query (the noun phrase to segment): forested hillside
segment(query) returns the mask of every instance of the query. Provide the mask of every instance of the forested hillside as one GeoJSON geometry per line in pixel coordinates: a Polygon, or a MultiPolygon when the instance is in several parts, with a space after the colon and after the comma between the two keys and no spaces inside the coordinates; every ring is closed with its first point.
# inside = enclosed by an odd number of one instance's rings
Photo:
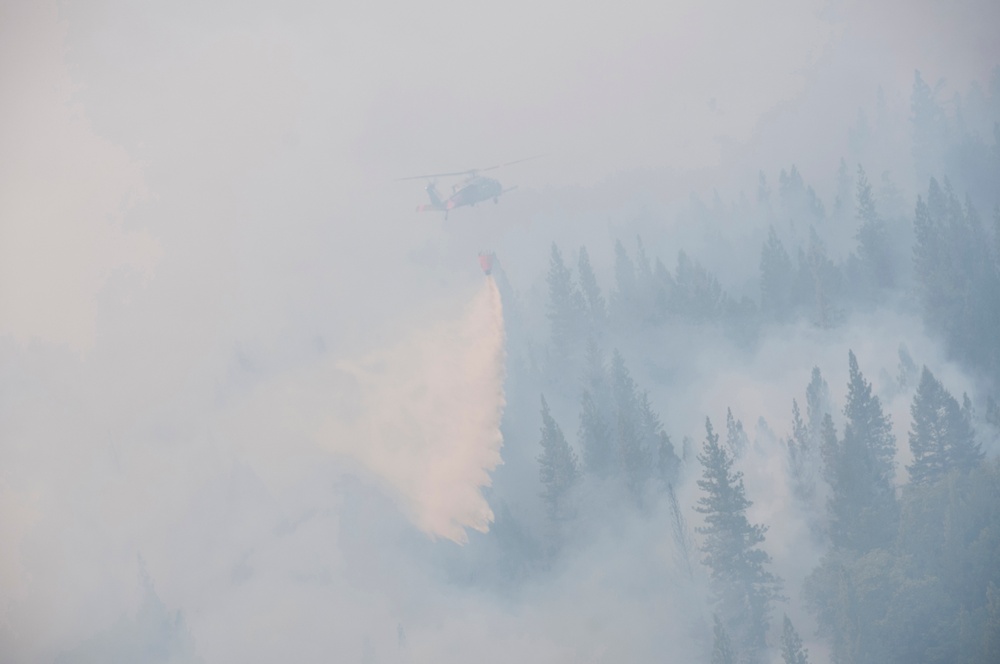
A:
{"type": "MultiPolygon", "coordinates": [[[[676,223],[649,224],[641,237],[619,237],[608,247],[552,245],[545,285],[525,293],[503,289],[509,324],[508,407],[503,425],[510,467],[500,470],[493,498],[498,507],[496,528],[477,545],[496,549],[493,571],[469,572],[475,582],[518,594],[541,581],[581,573],[616,576],[608,567],[636,564],[629,581],[684,607],[685,630],[695,638],[688,662],[1000,662],[1000,284],[1000,78],[998,69],[987,92],[977,88],[945,105],[916,72],[911,95],[911,152],[892,156],[913,166],[920,189],[914,197],[904,194],[889,171],[870,173],[866,164],[841,161],[836,182],[808,182],[793,163],[775,175],[761,172],[755,196],[737,193],[706,206],[696,197],[676,215],[712,231],[751,239],[724,251],[759,270],[742,283],[725,283],[682,246],[660,256],[651,247],[671,246],[676,223]],[[801,377],[800,389],[784,393],[785,412],[760,412],[757,391],[773,393],[779,380],[763,358],[776,340],[788,340],[790,372],[801,377]],[[742,367],[743,392],[725,389],[727,363],[742,367]],[[715,377],[696,372],[719,373],[715,394],[691,396],[711,385],[715,377]],[[914,339],[925,354],[910,351],[914,339]],[[598,265],[595,255],[614,257],[598,265]]],[[[611,585],[606,589],[650,608],[658,605],[651,596],[611,585]]],[[[863,146],[880,138],[862,119],[851,133],[863,146]]]]}

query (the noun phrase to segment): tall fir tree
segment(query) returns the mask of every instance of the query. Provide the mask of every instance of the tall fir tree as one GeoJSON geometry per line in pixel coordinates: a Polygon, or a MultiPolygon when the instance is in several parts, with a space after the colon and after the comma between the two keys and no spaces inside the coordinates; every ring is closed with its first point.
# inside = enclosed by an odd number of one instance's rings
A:
{"type": "Polygon", "coordinates": [[[823,420],[826,414],[832,412],[832,405],[829,388],[818,367],[813,367],[810,380],[806,390],[806,405],[807,427],[813,440],[820,440],[823,420]]]}
{"type": "Polygon", "coordinates": [[[921,378],[911,406],[912,424],[909,434],[909,443],[914,461],[907,468],[912,484],[928,484],[936,482],[954,469],[967,473],[977,465],[984,456],[976,439],[971,420],[971,404],[966,400],[964,407],[960,407],[957,401],[932,374],[925,365],[921,373],[921,378]]]}
{"type": "Polygon", "coordinates": [[[869,290],[868,296],[875,297],[878,290],[890,288],[895,284],[895,276],[887,225],[877,211],[875,199],[871,185],[863,168],[859,164],[857,180],[857,215],[860,225],[855,237],[858,243],[858,256],[865,285],[869,290]]]}
{"type": "Polygon", "coordinates": [[[807,504],[811,503],[815,494],[815,479],[813,475],[813,467],[814,447],[810,438],[808,429],[802,419],[797,401],[793,398],[792,409],[792,434],[786,443],[793,492],[797,498],[807,504]]]}
{"type": "Polygon", "coordinates": [[[781,652],[783,664],[808,664],[808,651],[804,649],[802,641],[798,633],[795,629],[789,617],[785,615],[783,621],[783,625],[781,641],[781,652]]]}
{"type": "Polygon", "coordinates": [[[726,421],[727,435],[726,440],[726,444],[733,459],[738,459],[742,457],[749,445],[749,440],[744,428],[742,421],[735,418],[732,413],[731,408],[727,408],[726,421]]]}
{"type": "Polygon", "coordinates": [[[603,341],[606,331],[608,311],[606,303],[593,270],[586,247],[581,246],[578,261],[578,274],[586,312],[586,320],[589,331],[589,337],[599,342],[603,341]]]}
{"type": "Polygon", "coordinates": [[[711,664],[738,664],[737,656],[733,648],[731,640],[721,620],[717,614],[713,614],[713,646],[711,658],[711,664]]]}
{"type": "Polygon", "coordinates": [[[616,424],[614,409],[614,403],[609,376],[600,347],[594,340],[588,343],[584,388],[581,397],[581,409],[578,436],[583,455],[584,465],[587,471],[599,477],[606,477],[613,472],[617,464],[613,428],[616,424]]]}
{"type": "Polygon", "coordinates": [[[579,475],[577,456],[566,440],[560,428],[552,416],[544,396],[541,396],[541,415],[542,419],[541,442],[542,451],[538,457],[539,469],[539,477],[543,487],[543,498],[545,502],[549,518],[555,521],[565,521],[571,514],[568,502],[569,493],[576,483],[579,475]]]}
{"type": "Polygon", "coordinates": [[[574,282],[571,271],[566,265],[558,247],[554,242],[551,247],[550,264],[547,280],[549,293],[547,313],[550,326],[550,339],[555,356],[567,359],[573,354],[581,339],[584,303],[583,297],[574,282]]]}
{"type": "Polygon", "coordinates": [[[612,292],[610,306],[612,315],[615,320],[615,325],[628,327],[633,322],[638,310],[639,302],[634,263],[620,240],[616,240],[614,269],[615,277],[615,288],[612,292]]]}
{"type": "Polygon", "coordinates": [[[761,311],[773,320],[786,320],[793,313],[795,276],[791,260],[773,226],[770,225],[767,238],[761,250],[760,267],[761,311]]]}
{"type": "Polygon", "coordinates": [[[650,447],[658,442],[659,424],[658,420],[649,407],[647,397],[639,395],[635,383],[630,374],[618,349],[613,352],[611,364],[611,379],[616,411],[618,461],[626,486],[636,499],[641,502],[645,482],[649,477],[653,462],[655,448],[650,447]],[[646,427],[653,428],[647,434],[646,427]],[[642,421],[645,414],[647,421],[642,421]]]}
{"type": "Polygon", "coordinates": [[[898,515],[894,484],[895,458],[895,441],[889,417],[883,413],[878,397],[872,394],[871,385],[860,372],[855,355],[849,350],[850,378],[845,412],[846,422],[843,440],[838,440],[831,421],[824,424],[823,452],[826,476],[833,490],[829,499],[830,535],[835,546],[863,553],[888,544],[894,536],[898,515]]]}
{"type": "Polygon", "coordinates": [[[713,592],[724,625],[747,661],[755,661],[765,649],[771,602],[779,596],[781,581],[764,567],[770,563],[769,555],[758,546],[765,540],[766,526],[749,524],[745,511],[753,504],[746,497],[741,472],[733,472],[733,460],[714,433],[710,420],[706,417],[706,437],[702,452],[697,457],[703,468],[702,478],[696,482],[703,492],[694,509],[704,515],[705,525],[696,530],[705,537],[700,548],[704,555],[703,562],[709,567],[713,592]]]}
{"type": "Polygon", "coordinates": [[[837,175],[837,188],[835,196],[834,211],[834,217],[841,221],[845,221],[851,216],[853,197],[852,183],[848,167],[845,159],[841,157],[837,175]]]}

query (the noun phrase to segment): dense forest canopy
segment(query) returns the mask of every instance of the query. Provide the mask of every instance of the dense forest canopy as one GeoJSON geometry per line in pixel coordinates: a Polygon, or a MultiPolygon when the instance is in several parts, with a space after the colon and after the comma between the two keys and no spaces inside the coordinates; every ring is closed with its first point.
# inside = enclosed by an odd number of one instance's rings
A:
{"type": "MultiPolygon", "coordinates": [[[[759,255],[758,272],[742,283],[725,283],[681,245],[663,257],[650,249],[670,245],[670,233],[646,222],[644,235],[614,238],[612,250],[552,245],[545,291],[505,294],[514,311],[542,311],[527,299],[543,296],[546,336],[510,340],[511,372],[527,372],[544,395],[539,482],[549,521],[522,516],[517,531],[536,544],[510,550],[522,563],[502,578],[528,584],[563,570],[625,511],[643,527],[671,536],[672,555],[659,572],[702,601],[701,646],[701,661],[773,661],[779,649],[785,662],[809,661],[796,625],[804,626],[814,662],[988,662],[998,657],[997,591],[1000,586],[1000,467],[997,463],[1000,373],[1000,128],[1000,73],[998,69],[986,95],[977,89],[945,106],[916,71],[911,96],[912,161],[921,189],[908,200],[887,171],[873,179],[862,165],[841,160],[836,182],[808,184],[794,164],[782,169],[772,181],[761,171],[756,196],[702,203],[698,198],[677,214],[712,229],[740,228],[740,251],[759,255]],[[691,401],[686,354],[709,338],[722,357],[740,356],[751,365],[749,390],[773,391],[769,369],[753,358],[774,338],[804,336],[818,353],[813,359],[794,348],[803,390],[787,393],[787,413],[753,411],[761,399],[717,386],[716,396],[691,401]],[[872,325],[859,334],[885,335],[878,322],[888,315],[917,325],[876,350],[851,328],[872,325]],[[701,433],[670,403],[713,405],[701,433]],[[768,555],[772,537],[784,547],[797,537],[812,562],[768,555]],[[767,492],[769,522],[753,523],[754,489],[767,492]],[[960,368],[964,383],[946,387],[931,367],[960,368]],[[914,357],[907,343],[933,341],[931,355],[914,357]],[[866,346],[864,367],[848,341],[854,337],[866,346]],[[829,383],[824,376],[846,370],[846,384],[829,383]],[[830,346],[844,354],[830,367],[830,346]],[[594,254],[611,260],[595,269],[594,254]],[[816,190],[836,192],[827,202],[816,190]],[[974,130],[964,117],[980,118],[974,130]],[[749,489],[744,471],[756,477],[749,489]],[[979,132],[993,122],[994,134],[979,132]]],[[[508,444],[530,437],[514,404],[504,414],[508,444]]],[[[856,141],[878,141],[877,131],[861,124],[856,141]]],[[[501,499],[514,505],[533,502],[522,490],[501,499]]],[[[699,370],[719,368],[700,357],[699,370]]]]}

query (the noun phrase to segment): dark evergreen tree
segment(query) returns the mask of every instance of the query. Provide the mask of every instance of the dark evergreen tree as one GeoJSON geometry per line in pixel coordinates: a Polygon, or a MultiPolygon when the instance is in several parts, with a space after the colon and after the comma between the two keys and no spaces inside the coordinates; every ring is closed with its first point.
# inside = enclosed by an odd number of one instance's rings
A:
{"type": "Polygon", "coordinates": [[[731,408],[727,408],[727,414],[726,421],[727,433],[726,444],[733,459],[738,459],[744,454],[749,444],[748,437],[744,429],[743,423],[732,415],[731,408]]]}
{"type": "Polygon", "coordinates": [[[987,615],[985,629],[983,630],[980,662],[995,662],[1000,661],[1000,588],[990,582],[987,591],[987,615]]]}
{"type": "Polygon", "coordinates": [[[689,577],[693,574],[691,559],[693,546],[689,534],[686,522],[680,507],[673,484],[668,484],[666,488],[668,503],[672,519],[672,531],[678,554],[679,562],[689,577]]]}
{"type": "Polygon", "coordinates": [[[821,440],[824,416],[832,412],[832,404],[828,384],[822,376],[819,367],[813,367],[810,382],[806,389],[806,404],[807,426],[812,440],[817,441],[821,440]]]}
{"type": "Polygon", "coordinates": [[[898,350],[899,362],[897,372],[897,384],[901,390],[907,390],[917,379],[919,371],[908,350],[904,344],[901,344],[898,350]]]}
{"type": "Polygon", "coordinates": [[[809,431],[802,419],[797,401],[793,398],[792,411],[792,435],[787,441],[788,458],[792,489],[797,498],[807,504],[811,503],[816,492],[813,470],[814,447],[810,439],[809,431]]]}
{"type": "Polygon", "coordinates": [[[913,154],[918,176],[923,181],[939,172],[945,145],[948,141],[948,130],[946,117],[936,98],[937,91],[932,89],[923,79],[919,71],[915,71],[911,97],[911,106],[913,129],[913,154]]]}
{"type": "Polygon", "coordinates": [[[549,297],[547,315],[550,325],[550,338],[555,357],[568,358],[580,342],[583,319],[584,301],[574,282],[571,272],[564,262],[558,247],[554,242],[551,247],[550,266],[547,278],[549,297]]]}
{"type": "Polygon", "coordinates": [[[916,484],[934,483],[956,468],[966,474],[982,460],[983,454],[976,440],[971,418],[971,405],[967,400],[963,408],[924,365],[921,375],[921,379],[911,407],[913,421],[909,435],[909,443],[914,462],[907,468],[911,482],[916,484]]]}
{"type": "Polygon", "coordinates": [[[896,446],[889,416],[884,414],[878,396],[872,395],[872,384],[865,379],[859,368],[858,363],[853,351],[849,351],[849,378],[847,398],[844,413],[846,418],[845,437],[857,437],[870,451],[875,474],[874,478],[881,493],[891,496],[893,492],[896,446]]]}
{"type": "Polygon", "coordinates": [[[783,627],[781,641],[781,650],[782,660],[784,664],[808,664],[808,652],[803,646],[802,640],[792,624],[791,620],[785,614],[783,622],[783,627]]]}
{"type": "Polygon", "coordinates": [[[639,396],[638,403],[638,416],[640,436],[640,449],[645,450],[644,454],[648,456],[664,485],[671,485],[677,481],[680,467],[680,460],[669,437],[664,430],[658,414],[652,409],[647,392],[643,391],[639,396]]]}
{"type": "Polygon", "coordinates": [[[716,278],[697,262],[690,259],[684,251],[679,252],[669,312],[697,322],[718,321],[726,309],[726,298],[716,278]]]}
{"type": "Polygon", "coordinates": [[[711,664],[737,664],[737,658],[732,645],[731,640],[721,620],[717,614],[713,614],[713,646],[711,660],[711,664]]]}
{"type": "Polygon", "coordinates": [[[918,199],[914,221],[914,267],[926,323],[930,329],[942,335],[954,355],[976,369],[988,372],[995,381],[1000,370],[1000,335],[995,333],[1000,323],[1000,266],[990,253],[990,239],[971,204],[961,205],[946,181],[943,188],[932,178],[926,201],[918,199]]]}
{"type": "Polygon", "coordinates": [[[645,249],[641,236],[637,236],[636,259],[636,287],[640,319],[645,322],[649,322],[654,315],[654,308],[657,291],[657,284],[650,261],[645,249]]]}
{"type": "Polygon", "coordinates": [[[834,211],[834,216],[839,220],[843,221],[848,219],[853,209],[853,201],[854,197],[852,183],[848,167],[845,159],[841,158],[837,178],[837,188],[835,196],[834,211]]]}
{"type": "Polygon", "coordinates": [[[752,504],[746,497],[741,473],[732,470],[733,460],[719,441],[718,435],[714,433],[710,420],[706,418],[706,438],[702,452],[698,457],[703,469],[703,477],[697,482],[703,493],[694,509],[704,515],[706,525],[696,530],[705,537],[700,550],[704,553],[703,562],[709,567],[714,595],[725,626],[749,661],[755,660],[764,649],[771,602],[779,596],[780,580],[764,568],[771,562],[768,554],[757,546],[764,541],[765,526],[750,524],[746,517],[746,510],[752,504]]]}
{"type": "Polygon", "coordinates": [[[538,458],[539,466],[539,475],[543,488],[543,496],[547,509],[549,518],[555,521],[563,521],[571,515],[568,503],[568,496],[578,478],[578,463],[576,455],[567,442],[560,428],[551,415],[544,396],[541,397],[541,414],[542,418],[541,437],[542,451],[538,458]]]}
{"type": "Polygon", "coordinates": [[[586,311],[586,316],[590,337],[599,341],[603,339],[606,332],[608,314],[606,304],[594,274],[586,247],[581,247],[578,262],[578,272],[581,290],[586,311]]]}
{"type": "Polygon", "coordinates": [[[757,198],[758,207],[768,212],[770,212],[771,207],[770,198],[771,193],[767,183],[766,177],[763,171],[760,171],[758,179],[757,198]]]}
{"type": "Polygon", "coordinates": [[[825,246],[813,227],[810,225],[808,251],[804,252],[800,251],[796,292],[796,300],[804,304],[813,302],[813,323],[824,328],[832,326],[837,321],[838,315],[835,307],[842,289],[842,278],[839,268],[828,258],[825,246]]]}
{"type": "Polygon", "coordinates": [[[895,278],[891,247],[886,224],[877,212],[875,199],[870,184],[863,168],[859,164],[857,183],[857,216],[860,222],[860,226],[855,237],[858,242],[858,257],[864,285],[870,290],[868,294],[874,296],[875,290],[891,288],[895,282],[895,278]]]}
{"type": "Polygon", "coordinates": [[[611,295],[611,310],[618,326],[628,326],[634,319],[638,310],[638,291],[636,282],[635,265],[620,240],[616,240],[615,249],[615,287],[611,295]]]}
{"type": "Polygon", "coordinates": [[[649,407],[648,400],[644,395],[640,396],[620,353],[615,349],[612,359],[611,366],[612,387],[616,411],[616,444],[619,464],[626,485],[637,501],[641,501],[644,486],[653,468],[654,453],[658,442],[659,422],[649,407]]]}
{"type": "Polygon", "coordinates": [[[617,466],[615,439],[613,428],[616,424],[613,395],[610,385],[610,380],[600,347],[593,341],[588,345],[587,358],[587,366],[581,398],[581,408],[579,432],[579,442],[582,449],[584,464],[587,471],[601,477],[607,477],[617,466]]]}
{"type": "Polygon", "coordinates": [[[791,315],[794,303],[794,288],[796,281],[792,263],[772,225],[769,229],[768,237],[762,248],[760,263],[761,311],[774,320],[785,320],[791,315]]]}
{"type": "Polygon", "coordinates": [[[871,384],[861,375],[854,352],[849,352],[850,377],[847,401],[844,411],[847,420],[843,440],[838,442],[831,420],[824,423],[823,456],[826,476],[833,490],[829,500],[830,536],[835,546],[861,552],[885,545],[892,539],[898,514],[894,485],[895,441],[888,416],[883,413],[879,399],[871,393],[871,384]]]}

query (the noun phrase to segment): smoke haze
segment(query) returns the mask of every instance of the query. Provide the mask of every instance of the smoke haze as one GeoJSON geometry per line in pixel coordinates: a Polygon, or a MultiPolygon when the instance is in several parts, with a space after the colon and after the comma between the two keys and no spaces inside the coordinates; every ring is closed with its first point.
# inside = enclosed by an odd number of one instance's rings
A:
{"type": "MultiPolygon", "coordinates": [[[[996,356],[989,334],[994,309],[954,295],[981,316],[925,307],[927,284],[914,263],[914,209],[932,177],[955,189],[957,208],[977,210],[986,264],[995,265],[1000,81],[997,3],[802,1],[594,4],[514,1],[489,6],[451,0],[414,3],[0,2],[0,661],[72,664],[101,661],[220,662],[711,661],[715,604],[698,505],[706,415],[726,442],[726,409],[742,422],[747,448],[733,458],[751,502],[747,519],[768,526],[764,546],[785,584],[760,661],[779,661],[780,615],[788,613],[815,663],[838,659],[832,631],[802,590],[831,549],[823,459],[813,450],[814,495],[799,496],[788,441],[793,435],[792,398],[806,415],[806,387],[816,366],[829,386],[831,421],[843,438],[850,350],[892,422],[897,494],[910,496],[912,407],[924,364],[958,401],[967,392],[985,467],[1000,453],[996,356]],[[593,370],[592,346],[610,373],[615,350],[679,458],[649,456],[631,485],[587,461],[581,400],[593,370]],[[421,175],[483,168],[538,155],[535,159],[487,172],[511,192],[445,214],[413,212],[427,200],[421,175]],[[859,243],[859,165],[872,185],[896,280],[890,287],[872,287],[859,243]],[[559,299],[553,245],[576,291],[582,288],[580,249],[586,247],[607,315],[559,299]],[[544,479],[540,394],[578,466],[574,485],[561,465],[544,479]],[[774,260],[789,290],[770,294],[762,252],[772,233],[788,256],[774,260]],[[914,101],[915,69],[931,91],[934,132],[921,136],[914,101]],[[485,283],[475,258],[492,249],[500,259],[485,283]],[[561,305],[573,324],[558,328],[561,305]]],[[[986,572],[963,602],[973,631],[987,626],[986,572]]],[[[946,605],[899,592],[896,606],[946,605]]],[[[430,177],[447,197],[462,177],[430,177]]],[[[901,564],[876,578],[901,578],[913,570],[901,564]]],[[[970,251],[951,266],[980,265],[970,251]]],[[[929,573],[905,588],[934,587],[929,573]]],[[[619,437],[630,422],[610,419],[619,437]]]]}

